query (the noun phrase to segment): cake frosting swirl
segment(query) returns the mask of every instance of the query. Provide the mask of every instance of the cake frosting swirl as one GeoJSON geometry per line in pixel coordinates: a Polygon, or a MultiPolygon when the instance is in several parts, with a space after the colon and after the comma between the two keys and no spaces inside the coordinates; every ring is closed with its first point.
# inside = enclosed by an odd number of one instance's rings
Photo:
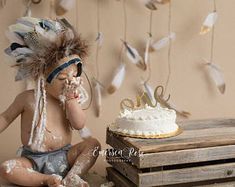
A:
{"type": "Polygon", "coordinates": [[[113,130],[122,134],[130,135],[135,136],[159,136],[169,134],[176,132],[177,132],[178,128],[178,126],[176,123],[176,113],[174,110],[166,108],[161,107],[159,103],[158,103],[156,107],[147,106],[143,107],[145,108],[132,110],[130,109],[125,109],[119,113],[119,115],[115,121],[115,127],[113,130]]]}

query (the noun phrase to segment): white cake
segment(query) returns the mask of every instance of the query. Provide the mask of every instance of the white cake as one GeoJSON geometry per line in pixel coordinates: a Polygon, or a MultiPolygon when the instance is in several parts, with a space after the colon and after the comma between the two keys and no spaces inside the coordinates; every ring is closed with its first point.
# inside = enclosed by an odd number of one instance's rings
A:
{"type": "Polygon", "coordinates": [[[156,107],[145,106],[145,108],[133,110],[130,110],[126,109],[120,113],[118,117],[112,127],[110,128],[111,130],[121,134],[140,137],[167,137],[177,133],[179,129],[178,125],[176,123],[176,113],[174,110],[166,108],[161,107],[158,103],[156,107]]]}

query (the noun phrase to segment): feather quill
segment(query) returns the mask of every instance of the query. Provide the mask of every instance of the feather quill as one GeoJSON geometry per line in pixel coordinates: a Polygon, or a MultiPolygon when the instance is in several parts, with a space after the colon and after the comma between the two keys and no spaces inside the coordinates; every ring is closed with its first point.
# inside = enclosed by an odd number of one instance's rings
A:
{"type": "Polygon", "coordinates": [[[213,12],[209,14],[208,15],[204,21],[200,31],[200,34],[203,35],[209,32],[212,28],[216,22],[218,17],[218,15],[216,11],[213,12]]]}
{"type": "Polygon", "coordinates": [[[206,62],[206,64],[210,78],[211,78],[217,87],[220,92],[220,93],[224,94],[225,93],[226,85],[222,71],[219,66],[213,63],[208,62],[207,64],[206,62]]]}
{"type": "Polygon", "coordinates": [[[124,62],[123,64],[122,62],[116,71],[111,83],[111,84],[108,88],[108,93],[111,94],[115,92],[115,91],[119,89],[125,77],[126,69],[124,62]]]}
{"type": "Polygon", "coordinates": [[[176,36],[177,35],[173,32],[171,33],[170,34],[170,35],[163,38],[155,42],[154,41],[150,48],[150,51],[155,51],[159,50],[168,45],[170,40],[175,40],[176,36]]]}
{"type": "Polygon", "coordinates": [[[126,49],[126,54],[129,60],[138,67],[142,69],[142,70],[146,70],[147,67],[146,66],[143,59],[139,54],[137,50],[131,46],[126,42],[124,40],[124,45],[126,49]]]}

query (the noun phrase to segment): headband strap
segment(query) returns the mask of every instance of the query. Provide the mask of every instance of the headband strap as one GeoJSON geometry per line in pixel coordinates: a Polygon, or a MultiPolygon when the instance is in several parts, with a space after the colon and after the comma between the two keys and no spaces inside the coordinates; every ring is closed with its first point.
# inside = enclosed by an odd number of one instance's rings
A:
{"type": "Polygon", "coordinates": [[[64,69],[71,65],[71,64],[75,64],[79,67],[81,67],[81,59],[79,58],[75,58],[73,59],[72,59],[67,62],[66,62],[55,69],[50,73],[46,81],[49,83],[51,83],[51,82],[56,75],[64,69]]]}

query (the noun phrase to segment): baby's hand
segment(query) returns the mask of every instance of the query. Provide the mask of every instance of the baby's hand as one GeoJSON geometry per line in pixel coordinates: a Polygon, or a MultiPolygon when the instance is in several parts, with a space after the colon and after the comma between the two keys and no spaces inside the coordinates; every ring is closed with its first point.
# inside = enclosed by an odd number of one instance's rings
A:
{"type": "Polygon", "coordinates": [[[58,187],[62,186],[62,178],[59,176],[55,175],[51,175],[47,181],[47,185],[50,187],[58,187]]]}
{"type": "Polygon", "coordinates": [[[66,100],[68,100],[72,99],[77,98],[79,97],[78,88],[82,83],[82,82],[81,78],[77,79],[79,78],[75,79],[71,81],[66,80],[65,83],[64,91],[63,91],[64,93],[63,94],[66,98],[66,100]]]}

